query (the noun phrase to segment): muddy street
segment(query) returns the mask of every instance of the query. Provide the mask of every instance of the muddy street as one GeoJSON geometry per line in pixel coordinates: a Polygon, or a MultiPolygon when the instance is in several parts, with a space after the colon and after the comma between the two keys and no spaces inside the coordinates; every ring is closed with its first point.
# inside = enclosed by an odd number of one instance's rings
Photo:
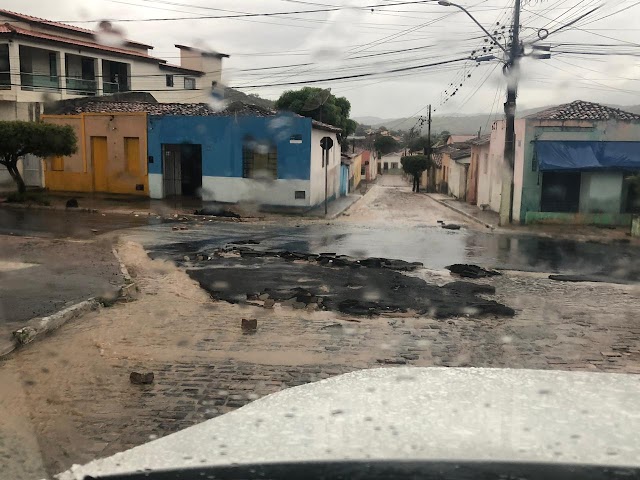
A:
{"type": "Polygon", "coordinates": [[[373,189],[343,216],[333,221],[290,218],[249,222],[224,222],[203,218],[181,224],[142,226],[110,237],[139,290],[136,299],[93,311],[0,360],[0,411],[12,414],[0,416],[0,470],[15,479],[41,478],[100,457],[107,456],[226,413],[273,392],[359,369],[403,365],[556,369],[640,374],[640,329],[636,320],[640,295],[629,268],[606,269],[615,281],[570,283],[551,280],[548,273],[603,272],[603,255],[610,265],[631,266],[637,257],[632,245],[566,244],[528,236],[502,236],[470,223],[425,196],[415,195],[405,186],[378,186],[373,189]],[[479,279],[458,278],[444,267],[454,263],[473,263],[489,268],[502,267],[501,274],[479,279]],[[131,372],[154,372],[152,384],[140,385],[130,382],[131,372]],[[442,230],[437,220],[461,224],[460,231],[442,230]],[[500,306],[511,311],[482,311],[483,306],[500,306]]]}

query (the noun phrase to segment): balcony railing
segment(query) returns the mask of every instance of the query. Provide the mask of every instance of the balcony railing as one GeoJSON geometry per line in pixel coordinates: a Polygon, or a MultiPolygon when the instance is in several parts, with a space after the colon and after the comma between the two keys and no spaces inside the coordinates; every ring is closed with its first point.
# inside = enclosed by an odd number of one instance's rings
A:
{"type": "Polygon", "coordinates": [[[103,82],[103,92],[106,94],[116,93],[129,91],[129,87],[116,82],[105,82],[107,81],[103,82]]]}
{"type": "Polygon", "coordinates": [[[0,73],[0,90],[10,90],[12,87],[11,82],[11,78],[10,73],[5,71],[0,73]]]}
{"type": "Polygon", "coordinates": [[[47,74],[37,74],[21,72],[21,89],[26,90],[42,89],[49,90],[59,90],[60,88],[58,76],[51,76],[47,74]]]}
{"type": "Polygon", "coordinates": [[[95,95],[97,91],[97,82],[93,80],[78,78],[67,78],[66,83],[68,93],[72,94],[91,95],[95,95]]]}

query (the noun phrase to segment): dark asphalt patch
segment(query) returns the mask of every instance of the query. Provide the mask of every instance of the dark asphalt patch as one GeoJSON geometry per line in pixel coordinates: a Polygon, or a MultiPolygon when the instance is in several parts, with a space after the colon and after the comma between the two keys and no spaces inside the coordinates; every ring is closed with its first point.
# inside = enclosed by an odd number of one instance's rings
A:
{"type": "MultiPolygon", "coordinates": [[[[220,250],[203,260],[186,263],[181,260],[186,251],[175,244],[169,248],[163,247],[164,254],[171,252],[177,263],[196,267],[187,269],[187,274],[197,282],[216,299],[236,303],[245,303],[268,298],[295,308],[320,308],[357,316],[375,316],[386,313],[400,313],[411,311],[440,318],[492,315],[499,316],[514,316],[515,310],[497,302],[479,297],[478,293],[493,293],[492,287],[468,282],[453,282],[442,287],[428,283],[421,279],[404,275],[396,270],[415,270],[420,264],[385,258],[371,258],[359,260],[328,253],[317,255],[295,252],[259,251],[246,247],[231,246],[220,250]],[[231,257],[218,255],[230,252],[235,255],[231,257]]],[[[164,256],[163,253],[151,252],[152,257],[164,256]]]]}

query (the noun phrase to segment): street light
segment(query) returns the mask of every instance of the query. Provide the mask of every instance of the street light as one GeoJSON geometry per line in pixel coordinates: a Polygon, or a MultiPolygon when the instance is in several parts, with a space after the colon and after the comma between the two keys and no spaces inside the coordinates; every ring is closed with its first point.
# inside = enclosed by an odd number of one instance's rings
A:
{"type": "Polygon", "coordinates": [[[439,0],[438,3],[439,5],[448,7],[453,6],[461,10],[469,16],[485,33],[504,53],[508,54],[507,50],[501,45],[499,41],[476,20],[470,12],[460,5],[455,3],[450,2],[446,0],[439,0]]]}
{"type": "MultiPolygon", "coordinates": [[[[514,176],[515,152],[515,119],[517,88],[517,76],[515,76],[513,81],[507,82],[507,98],[504,104],[505,120],[506,124],[505,131],[504,159],[511,171],[507,182],[503,180],[502,185],[500,215],[500,225],[511,223],[513,216],[514,176]]],[[[517,75],[517,71],[519,59],[522,55],[522,50],[519,39],[520,17],[520,0],[515,0],[513,28],[513,34],[509,51],[502,46],[478,21],[473,15],[460,5],[444,0],[439,0],[438,4],[444,6],[453,6],[461,10],[471,18],[507,56],[505,64],[505,74],[511,71],[513,75],[517,75]]]]}

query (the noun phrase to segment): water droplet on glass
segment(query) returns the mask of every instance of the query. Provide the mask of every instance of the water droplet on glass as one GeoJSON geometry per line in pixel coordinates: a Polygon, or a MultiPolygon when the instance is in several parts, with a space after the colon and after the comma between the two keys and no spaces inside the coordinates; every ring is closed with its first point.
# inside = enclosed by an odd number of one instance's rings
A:
{"type": "Polygon", "coordinates": [[[126,38],[124,30],[120,27],[113,24],[110,21],[104,20],[99,23],[97,31],[95,33],[95,38],[98,44],[115,47],[123,46],[126,42],[126,38]]]}

